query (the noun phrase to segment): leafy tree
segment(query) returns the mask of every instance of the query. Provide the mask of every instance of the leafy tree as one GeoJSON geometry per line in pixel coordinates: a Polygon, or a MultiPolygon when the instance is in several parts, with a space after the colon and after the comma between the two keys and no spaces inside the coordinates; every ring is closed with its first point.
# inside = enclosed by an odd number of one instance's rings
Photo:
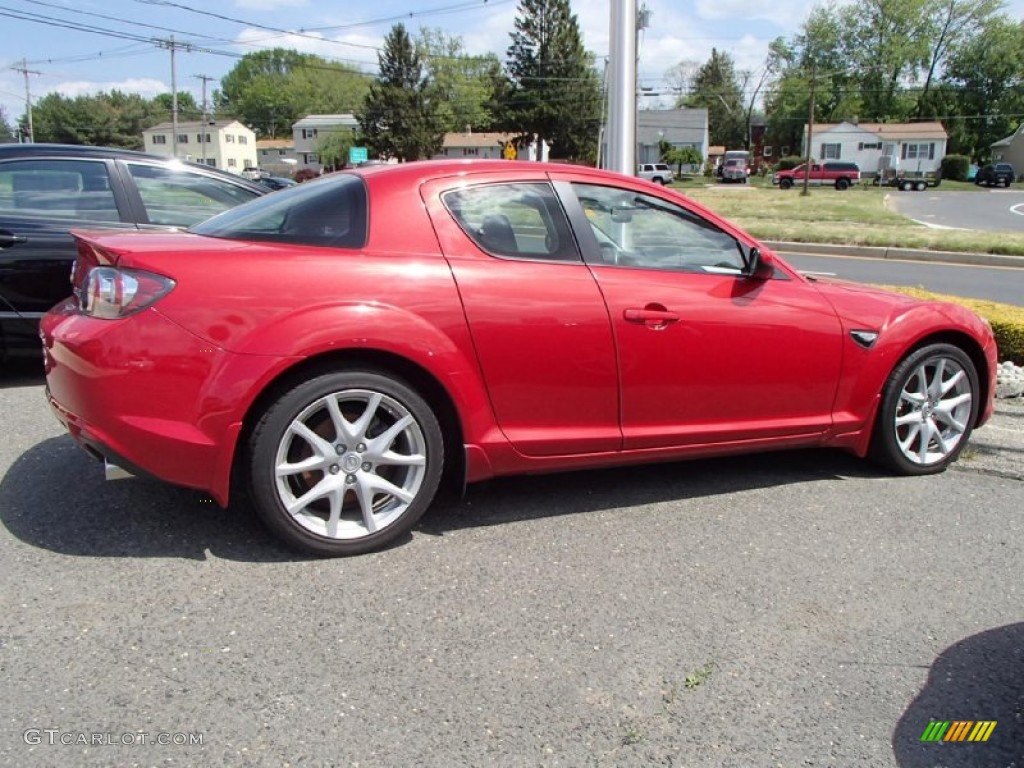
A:
{"type": "Polygon", "coordinates": [[[290,136],[292,123],[310,113],[352,113],[361,104],[369,85],[366,75],[346,65],[329,61],[318,56],[281,48],[247,53],[221,81],[221,88],[214,93],[214,103],[219,113],[232,115],[264,136],[290,136]]]}
{"type": "Polygon", "coordinates": [[[0,105],[0,143],[9,143],[15,141],[14,130],[15,130],[8,121],[5,109],[0,105]]]}
{"type": "Polygon", "coordinates": [[[430,86],[431,99],[437,101],[439,118],[446,132],[463,131],[467,129],[488,130],[495,120],[491,110],[494,95],[496,75],[501,74],[501,64],[496,55],[474,56],[467,55],[460,37],[449,35],[440,29],[421,28],[414,44],[422,60],[430,86]]]}
{"type": "Polygon", "coordinates": [[[662,154],[662,158],[664,162],[677,166],[677,172],[681,174],[683,165],[698,166],[703,162],[703,158],[699,150],[693,147],[679,147],[670,149],[662,154]]]}
{"type": "Polygon", "coordinates": [[[33,109],[34,141],[119,147],[141,150],[143,144],[142,131],[170,117],[150,101],[137,94],[127,94],[115,90],[110,92],[69,98],[56,93],[47,94],[37,102],[33,109]]]}
{"type": "Polygon", "coordinates": [[[428,81],[424,75],[422,61],[403,25],[396,24],[386,38],[384,48],[379,55],[379,75],[371,85],[365,98],[361,114],[357,116],[367,144],[374,153],[385,158],[393,157],[403,161],[428,158],[439,151],[443,143],[444,128],[439,112],[437,99],[432,97],[428,81]]]}
{"type": "Polygon", "coordinates": [[[504,118],[505,124],[527,141],[535,140],[540,148],[546,141],[550,146],[550,157],[592,161],[596,156],[597,140],[601,117],[601,85],[590,54],[584,48],[577,18],[571,11],[568,0],[520,0],[507,58],[506,70],[512,86],[504,118]]]}
{"type": "Polygon", "coordinates": [[[1017,22],[1005,16],[996,16],[984,25],[980,32],[960,46],[949,55],[938,96],[949,116],[944,123],[950,136],[949,151],[968,155],[975,159],[988,158],[990,144],[1012,133],[1019,123],[1024,108],[1024,22],[1017,22]]]}
{"type": "Polygon", "coordinates": [[[664,78],[670,89],[676,94],[680,107],[685,102],[685,98],[690,94],[694,78],[701,65],[699,61],[687,59],[680,61],[665,71],[664,78]]]}
{"type": "Polygon", "coordinates": [[[729,54],[713,48],[710,59],[695,73],[691,94],[682,100],[682,106],[694,108],[705,108],[708,112],[709,136],[711,144],[719,144],[731,148],[746,146],[746,129],[744,125],[742,92],[736,77],[733,60],[729,54]]]}
{"type": "MultiPolygon", "coordinates": [[[[178,92],[178,119],[182,121],[191,120],[200,120],[202,116],[202,111],[191,92],[178,92]]],[[[152,101],[153,114],[165,121],[172,120],[173,116],[173,97],[171,93],[157,95],[152,101]]]]}
{"type": "Polygon", "coordinates": [[[326,168],[335,169],[347,166],[349,155],[349,150],[352,146],[356,146],[356,134],[350,129],[343,128],[325,133],[319,136],[317,144],[317,153],[320,160],[320,164],[326,168]]]}

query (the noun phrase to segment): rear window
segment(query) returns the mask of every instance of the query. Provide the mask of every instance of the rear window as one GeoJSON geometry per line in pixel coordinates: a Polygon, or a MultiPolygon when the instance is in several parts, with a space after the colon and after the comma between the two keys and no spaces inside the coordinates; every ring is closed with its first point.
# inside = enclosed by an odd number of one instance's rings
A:
{"type": "Polygon", "coordinates": [[[1013,167],[1008,164],[998,164],[996,167],[997,170],[1005,172],[1013,172],[1013,167]]]}
{"type": "Polygon", "coordinates": [[[360,248],[366,245],[368,216],[368,196],[362,179],[354,174],[338,173],[270,194],[220,214],[191,228],[191,232],[205,236],[242,240],[275,242],[328,247],[360,248]]]}

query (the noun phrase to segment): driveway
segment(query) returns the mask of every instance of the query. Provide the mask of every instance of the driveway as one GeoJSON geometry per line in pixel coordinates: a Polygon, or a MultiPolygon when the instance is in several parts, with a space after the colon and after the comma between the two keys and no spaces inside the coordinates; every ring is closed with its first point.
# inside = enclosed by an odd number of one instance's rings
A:
{"type": "MultiPolygon", "coordinates": [[[[571,766],[821,766],[924,768],[1015,765],[1024,744],[1020,551],[1024,545],[1024,486],[1015,470],[985,472],[983,449],[939,477],[896,479],[839,452],[809,451],[495,481],[437,505],[410,536],[389,550],[349,560],[314,561],[282,551],[248,514],[219,510],[201,494],[142,480],[103,484],[98,466],[73,445],[46,410],[40,383],[17,379],[0,388],[5,439],[0,444],[0,654],[7,714],[0,730],[0,766],[104,765],[571,766]],[[923,744],[920,739],[932,719],[996,721],[987,743],[923,744]]],[[[1000,424],[1014,434],[1024,411],[1011,410],[1000,424]]]]}
{"type": "Polygon", "coordinates": [[[1024,187],[1016,185],[1008,189],[996,189],[973,192],[951,192],[931,189],[925,192],[905,192],[893,191],[888,194],[886,203],[890,209],[928,226],[987,231],[1001,231],[1024,232],[1024,187]]]}

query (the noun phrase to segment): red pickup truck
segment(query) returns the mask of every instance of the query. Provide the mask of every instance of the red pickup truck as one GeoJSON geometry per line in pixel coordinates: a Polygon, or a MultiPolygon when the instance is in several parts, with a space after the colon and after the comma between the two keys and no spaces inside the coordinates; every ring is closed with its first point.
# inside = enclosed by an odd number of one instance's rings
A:
{"type": "MultiPolygon", "coordinates": [[[[855,163],[834,161],[829,161],[824,163],[812,163],[808,184],[816,186],[833,185],[838,190],[843,190],[860,181],[860,169],[855,163]]],[[[789,170],[776,172],[772,178],[772,184],[778,186],[782,189],[787,189],[796,184],[802,184],[805,177],[806,163],[789,170]]]]}

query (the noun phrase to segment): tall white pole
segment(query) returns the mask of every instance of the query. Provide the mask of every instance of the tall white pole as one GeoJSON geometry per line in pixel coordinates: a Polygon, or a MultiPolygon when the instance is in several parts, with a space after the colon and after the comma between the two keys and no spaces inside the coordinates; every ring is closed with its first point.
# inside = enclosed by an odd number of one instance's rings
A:
{"type": "Polygon", "coordinates": [[[611,0],[608,119],[607,124],[608,157],[607,168],[629,175],[635,174],[636,95],[636,0],[611,0]]]}

